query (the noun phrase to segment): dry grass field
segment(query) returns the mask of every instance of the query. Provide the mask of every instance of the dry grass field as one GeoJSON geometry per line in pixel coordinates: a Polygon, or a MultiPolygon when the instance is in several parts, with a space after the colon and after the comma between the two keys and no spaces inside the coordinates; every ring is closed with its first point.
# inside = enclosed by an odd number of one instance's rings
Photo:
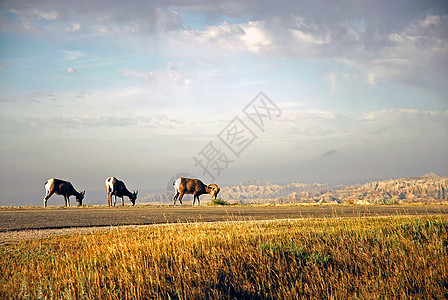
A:
{"type": "Polygon", "coordinates": [[[16,242],[0,246],[1,261],[0,266],[0,298],[39,299],[283,299],[416,299],[442,299],[448,297],[448,215],[428,216],[359,217],[349,218],[311,218],[292,220],[176,224],[97,231],[16,242]]]}

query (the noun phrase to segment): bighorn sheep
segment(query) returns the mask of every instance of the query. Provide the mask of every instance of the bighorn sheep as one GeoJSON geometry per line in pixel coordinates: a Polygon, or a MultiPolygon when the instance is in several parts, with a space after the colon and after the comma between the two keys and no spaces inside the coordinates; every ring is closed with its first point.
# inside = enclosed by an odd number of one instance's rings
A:
{"type": "Polygon", "coordinates": [[[212,183],[207,186],[201,181],[197,179],[183,178],[179,178],[173,182],[173,185],[176,193],[173,200],[175,205],[177,198],[181,205],[184,194],[193,194],[193,206],[197,199],[199,206],[200,204],[199,196],[207,193],[211,195],[215,200],[220,190],[220,189],[217,185],[212,183]]]}
{"type": "Polygon", "coordinates": [[[138,190],[136,193],[133,189],[133,193],[130,192],[126,187],[123,181],[121,181],[114,177],[108,177],[105,182],[108,201],[108,205],[112,206],[112,196],[115,196],[113,205],[115,206],[116,204],[117,197],[121,197],[122,203],[123,206],[124,204],[124,196],[127,196],[132,203],[132,205],[135,205],[135,202],[137,198],[138,190]]]}
{"type": "Polygon", "coordinates": [[[70,206],[69,197],[71,196],[75,196],[76,200],[79,204],[80,207],[86,191],[81,192],[77,191],[70,182],[58,179],[52,178],[45,183],[46,195],[43,201],[45,207],[46,207],[47,201],[54,193],[64,196],[66,206],[70,206]]]}

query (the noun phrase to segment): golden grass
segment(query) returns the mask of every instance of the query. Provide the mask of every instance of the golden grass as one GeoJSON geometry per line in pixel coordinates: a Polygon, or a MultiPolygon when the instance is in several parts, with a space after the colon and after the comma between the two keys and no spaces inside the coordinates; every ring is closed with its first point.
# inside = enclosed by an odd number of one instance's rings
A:
{"type": "Polygon", "coordinates": [[[307,298],[326,299],[447,298],[448,292],[448,216],[430,216],[422,217],[356,218],[336,219],[311,219],[280,221],[211,223],[140,227],[71,235],[16,243],[0,247],[0,298],[67,299],[283,299],[307,298]]]}

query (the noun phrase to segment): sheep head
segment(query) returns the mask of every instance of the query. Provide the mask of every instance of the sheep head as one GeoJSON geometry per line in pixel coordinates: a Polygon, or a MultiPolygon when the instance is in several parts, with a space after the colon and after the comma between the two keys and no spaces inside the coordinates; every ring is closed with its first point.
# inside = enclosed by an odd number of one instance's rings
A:
{"type": "Polygon", "coordinates": [[[79,206],[82,206],[82,200],[83,200],[85,195],[85,191],[81,192],[77,192],[80,193],[74,197],[76,197],[76,200],[79,204],[79,206]]]}
{"type": "Polygon", "coordinates": [[[207,186],[208,187],[210,191],[209,193],[213,198],[214,199],[216,200],[217,196],[220,191],[220,189],[216,184],[212,183],[207,186]]]}
{"type": "Polygon", "coordinates": [[[131,201],[132,205],[136,205],[135,204],[137,198],[138,190],[137,193],[134,189],[133,191],[129,197],[130,201],[131,201]]]}

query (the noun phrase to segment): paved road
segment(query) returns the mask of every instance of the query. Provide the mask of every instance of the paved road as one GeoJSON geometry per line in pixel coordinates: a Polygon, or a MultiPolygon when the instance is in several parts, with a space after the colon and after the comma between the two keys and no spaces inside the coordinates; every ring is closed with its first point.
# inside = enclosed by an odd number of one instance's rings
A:
{"type": "Polygon", "coordinates": [[[381,206],[311,205],[303,206],[182,206],[168,206],[104,207],[41,208],[25,209],[0,209],[0,232],[5,232],[38,229],[54,229],[84,227],[95,227],[125,225],[142,225],[168,223],[193,222],[230,221],[243,220],[260,220],[329,217],[351,217],[374,216],[409,215],[448,214],[448,205],[420,205],[410,206],[406,205],[388,206],[381,206]]]}

